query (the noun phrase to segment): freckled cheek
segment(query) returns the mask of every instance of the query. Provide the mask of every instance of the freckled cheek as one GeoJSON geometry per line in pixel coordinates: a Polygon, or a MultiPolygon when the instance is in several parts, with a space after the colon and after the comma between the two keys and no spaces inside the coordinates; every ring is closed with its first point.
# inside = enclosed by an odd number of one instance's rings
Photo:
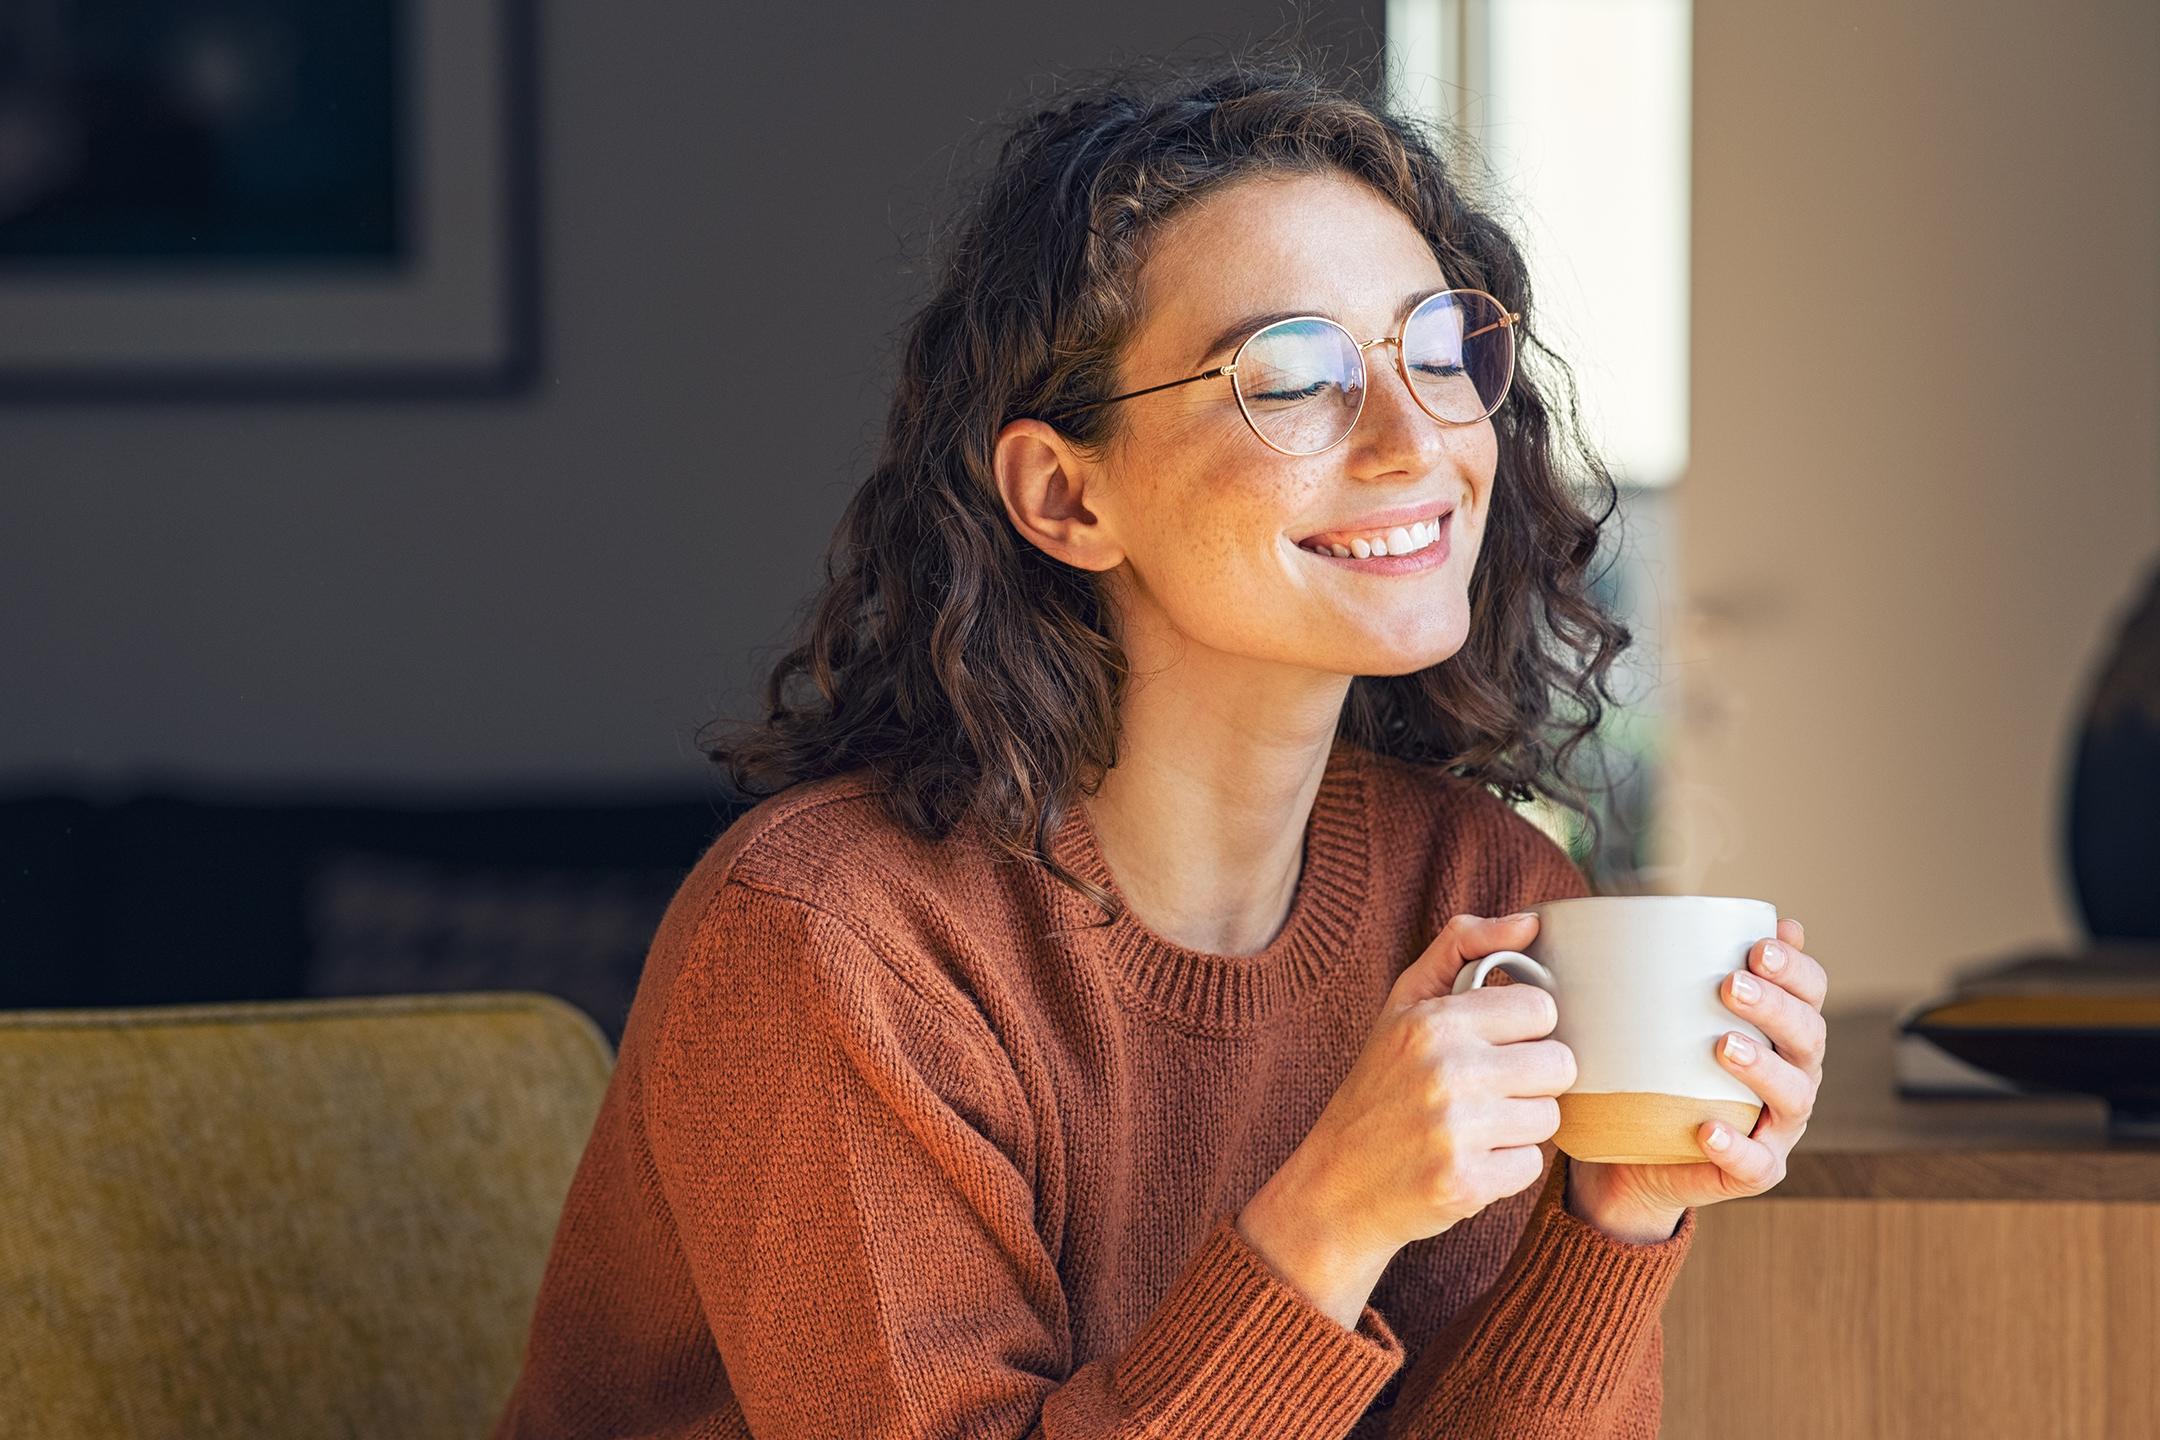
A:
{"type": "Polygon", "coordinates": [[[1190,500],[1188,511],[1179,517],[1178,529],[1195,553],[1216,556],[1230,564],[1263,562],[1283,545],[1295,511],[1263,474],[1247,473],[1211,480],[1204,493],[1190,500]]]}
{"type": "Polygon", "coordinates": [[[1144,521],[1136,557],[1158,585],[1194,596],[1248,587],[1254,574],[1267,562],[1268,534],[1253,527],[1250,515],[1237,516],[1187,491],[1188,500],[1169,502],[1144,521]]]}
{"type": "Polygon", "coordinates": [[[1186,463],[1168,454],[1154,471],[1161,481],[1156,492],[1154,549],[1174,544],[1182,554],[1178,562],[1200,584],[1207,577],[1249,577],[1261,569],[1281,567],[1297,516],[1313,513],[1328,490],[1325,471],[1299,465],[1262,448],[1233,412],[1227,427],[1221,414],[1194,418],[1175,449],[1186,463]]]}
{"type": "Polygon", "coordinates": [[[1279,566],[1270,551],[1271,539],[1263,531],[1212,527],[1197,539],[1182,559],[1196,583],[1224,593],[1247,593],[1257,578],[1279,572],[1279,566]]]}
{"type": "Polygon", "coordinates": [[[1498,454],[1497,435],[1489,419],[1465,436],[1466,450],[1463,467],[1466,478],[1464,499],[1473,505],[1480,517],[1488,511],[1496,477],[1498,454]]]}

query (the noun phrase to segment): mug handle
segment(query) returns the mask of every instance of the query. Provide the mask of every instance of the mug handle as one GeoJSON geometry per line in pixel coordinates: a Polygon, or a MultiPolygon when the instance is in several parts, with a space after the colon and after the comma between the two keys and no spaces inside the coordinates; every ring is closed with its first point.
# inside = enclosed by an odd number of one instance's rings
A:
{"type": "Polygon", "coordinates": [[[1494,968],[1505,968],[1511,976],[1544,989],[1558,998],[1558,988],[1554,976],[1541,963],[1521,952],[1504,950],[1494,952],[1463,968],[1457,975],[1451,993],[1458,995],[1481,986],[1494,968]]]}

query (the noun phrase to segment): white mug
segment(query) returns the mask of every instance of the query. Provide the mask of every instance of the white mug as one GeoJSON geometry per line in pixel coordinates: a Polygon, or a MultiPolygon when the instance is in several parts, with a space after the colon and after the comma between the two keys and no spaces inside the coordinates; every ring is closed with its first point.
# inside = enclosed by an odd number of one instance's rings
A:
{"type": "Polygon", "coordinates": [[[1552,1037],[1571,1048],[1578,1078],[1559,1098],[1561,1122],[1553,1143],[1576,1160],[1622,1163],[1699,1163],[1708,1159],[1697,1134],[1704,1121],[1719,1120],[1743,1136],[1751,1133],[1760,1115],[1761,1098],[1718,1060],[1715,1048],[1728,1030],[1750,1035],[1768,1053],[1769,1037],[1726,1005],[1720,991],[1729,972],[1746,969],[1748,952],[1759,940],[1775,936],[1778,912],[1771,902],[1733,897],[1634,895],[1572,897],[1529,907],[1539,918],[1538,932],[1524,951],[1499,951],[1464,965],[1452,989],[1458,995],[1480,986],[1494,969],[1553,993],[1559,1015],[1552,1037]]]}

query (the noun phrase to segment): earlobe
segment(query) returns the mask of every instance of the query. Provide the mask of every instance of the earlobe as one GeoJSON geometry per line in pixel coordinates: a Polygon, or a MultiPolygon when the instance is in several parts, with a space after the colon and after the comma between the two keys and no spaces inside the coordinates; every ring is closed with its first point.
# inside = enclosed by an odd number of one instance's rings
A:
{"type": "Polygon", "coordinates": [[[1010,422],[999,434],[993,452],[994,478],[1008,518],[1023,540],[1059,560],[1090,571],[1112,570],[1124,557],[1087,501],[1099,470],[1078,455],[1061,435],[1043,421],[1023,419],[1010,422]]]}

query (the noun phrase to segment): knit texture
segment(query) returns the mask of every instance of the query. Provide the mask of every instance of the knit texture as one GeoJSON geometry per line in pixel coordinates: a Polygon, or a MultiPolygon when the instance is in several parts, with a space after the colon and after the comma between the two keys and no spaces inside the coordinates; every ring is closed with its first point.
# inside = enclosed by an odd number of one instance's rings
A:
{"type": "MultiPolygon", "coordinates": [[[[970,825],[926,843],[893,823],[868,771],[795,786],[742,815],[692,869],[663,917],[544,1272],[520,1376],[495,1440],[559,1437],[1305,1437],[1655,1437],[1661,1402],[1662,1304],[1694,1237],[1692,1209],[1669,1240],[1640,1245],[1611,1237],[1564,1208],[1566,1157],[1547,1144],[1541,1181],[1394,1255],[1355,1328],[1345,1328],[1274,1272],[1233,1226],[1234,1216],[1308,1132],[1368,1038],[1394,980],[1456,912],[1498,916],[1588,889],[1562,848],[1483,786],[1337,741],[1314,803],[1288,922],[1261,952],[1232,958],[1172,944],[1128,912],[1114,922],[1038,864],[1013,862],[970,825]]],[[[1061,861],[1119,894],[1082,802],[1053,840],[1061,861]]]]}

